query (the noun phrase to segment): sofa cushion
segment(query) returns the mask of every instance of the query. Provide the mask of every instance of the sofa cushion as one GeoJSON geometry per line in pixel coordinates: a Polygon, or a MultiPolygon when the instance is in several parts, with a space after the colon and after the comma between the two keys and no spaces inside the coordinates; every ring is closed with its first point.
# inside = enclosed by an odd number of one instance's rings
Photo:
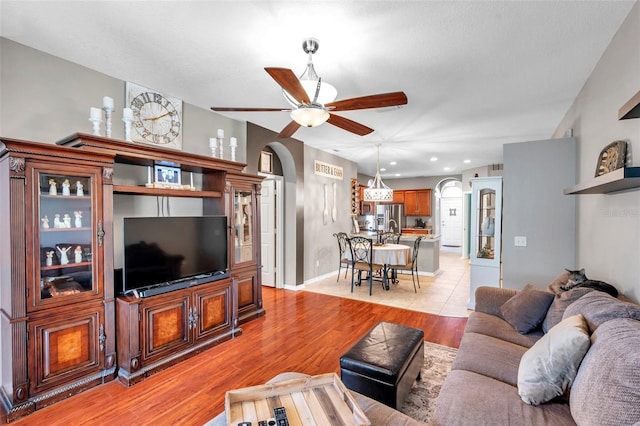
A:
{"type": "Polygon", "coordinates": [[[473,372],[462,370],[450,371],[443,385],[437,399],[432,424],[439,425],[473,426],[484,425],[501,425],[543,425],[548,426],[575,425],[568,404],[554,401],[538,406],[527,405],[520,399],[516,387],[473,372]]]}
{"type": "Polygon", "coordinates": [[[563,315],[564,318],[578,314],[582,314],[586,320],[591,333],[592,333],[602,324],[610,320],[618,318],[628,318],[640,320],[640,305],[621,301],[601,291],[593,291],[581,297],[573,303],[568,306],[563,315]]]}
{"type": "Polygon", "coordinates": [[[552,293],[541,290],[531,284],[527,284],[524,288],[508,300],[501,306],[500,310],[502,317],[514,327],[519,332],[525,334],[535,329],[543,320],[554,297],[552,293]]]}
{"type": "Polygon", "coordinates": [[[640,421],[640,350],[640,321],[629,319],[615,319],[602,323],[591,336],[591,347],[584,359],[571,389],[570,400],[571,412],[577,424],[582,425],[633,425],[640,421]]]}
{"type": "Polygon", "coordinates": [[[480,334],[466,332],[462,337],[459,350],[452,366],[452,370],[466,370],[475,372],[515,386],[517,385],[518,368],[522,355],[526,352],[527,348],[496,338],[480,334]]]}
{"type": "Polygon", "coordinates": [[[465,332],[469,332],[487,335],[493,337],[513,343],[529,348],[544,335],[541,329],[537,329],[527,334],[521,334],[514,329],[513,326],[500,317],[482,312],[474,312],[469,315],[465,329],[465,332]]]}
{"type": "Polygon", "coordinates": [[[554,326],[562,320],[564,312],[569,305],[586,294],[594,290],[595,289],[584,287],[579,287],[567,291],[563,291],[556,295],[551,305],[548,310],[542,325],[542,330],[546,333],[554,326]]]}
{"type": "Polygon", "coordinates": [[[565,319],[555,326],[523,355],[520,362],[518,372],[518,392],[524,402],[533,405],[539,405],[563,394],[573,381],[579,366],[590,345],[590,338],[587,325],[582,315],[578,314],[565,319]]]}

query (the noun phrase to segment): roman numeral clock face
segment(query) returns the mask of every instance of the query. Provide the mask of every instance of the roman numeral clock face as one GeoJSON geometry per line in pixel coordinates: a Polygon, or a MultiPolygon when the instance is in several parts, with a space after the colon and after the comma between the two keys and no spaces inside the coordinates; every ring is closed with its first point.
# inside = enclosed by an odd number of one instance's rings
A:
{"type": "Polygon", "coordinates": [[[133,141],[146,143],[169,148],[182,149],[182,101],[162,94],[156,91],[131,83],[126,83],[126,104],[133,110],[133,119],[131,132],[133,141]]]}

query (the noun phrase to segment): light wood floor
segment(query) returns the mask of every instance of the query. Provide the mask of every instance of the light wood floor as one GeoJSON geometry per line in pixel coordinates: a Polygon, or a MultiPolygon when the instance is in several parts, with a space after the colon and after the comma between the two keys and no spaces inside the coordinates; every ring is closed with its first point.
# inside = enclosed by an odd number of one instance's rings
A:
{"type": "MultiPolygon", "coordinates": [[[[128,388],[115,381],[97,387],[38,411],[11,424],[22,425],[202,425],[224,409],[224,395],[227,390],[260,384],[281,372],[296,371],[314,375],[333,371],[339,374],[339,357],[378,321],[389,321],[424,329],[425,340],[453,347],[458,347],[467,318],[446,317],[320,294],[263,288],[263,294],[266,316],[243,325],[243,334],[236,339],[223,343],[128,388]]],[[[6,413],[2,413],[0,420],[6,424],[6,413]]]]}

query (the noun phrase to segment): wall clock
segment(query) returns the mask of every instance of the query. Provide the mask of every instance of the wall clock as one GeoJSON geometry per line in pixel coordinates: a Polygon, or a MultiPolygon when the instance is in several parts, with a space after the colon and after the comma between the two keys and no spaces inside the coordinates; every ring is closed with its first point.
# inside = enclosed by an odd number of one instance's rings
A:
{"type": "Polygon", "coordinates": [[[140,142],[173,149],[182,149],[182,100],[165,95],[159,92],[127,81],[125,89],[125,104],[133,110],[132,135],[132,141],[140,142]]]}

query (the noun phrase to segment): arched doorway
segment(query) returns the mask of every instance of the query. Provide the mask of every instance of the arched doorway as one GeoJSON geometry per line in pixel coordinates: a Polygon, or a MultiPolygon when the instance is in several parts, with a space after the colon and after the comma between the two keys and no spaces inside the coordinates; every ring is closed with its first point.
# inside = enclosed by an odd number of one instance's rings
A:
{"type": "Polygon", "coordinates": [[[452,178],[448,178],[439,182],[436,188],[436,195],[439,199],[438,220],[439,230],[441,237],[441,245],[445,247],[457,248],[462,246],[463,238],[463,218],[462,185],[460,181],[452,178]]]}

